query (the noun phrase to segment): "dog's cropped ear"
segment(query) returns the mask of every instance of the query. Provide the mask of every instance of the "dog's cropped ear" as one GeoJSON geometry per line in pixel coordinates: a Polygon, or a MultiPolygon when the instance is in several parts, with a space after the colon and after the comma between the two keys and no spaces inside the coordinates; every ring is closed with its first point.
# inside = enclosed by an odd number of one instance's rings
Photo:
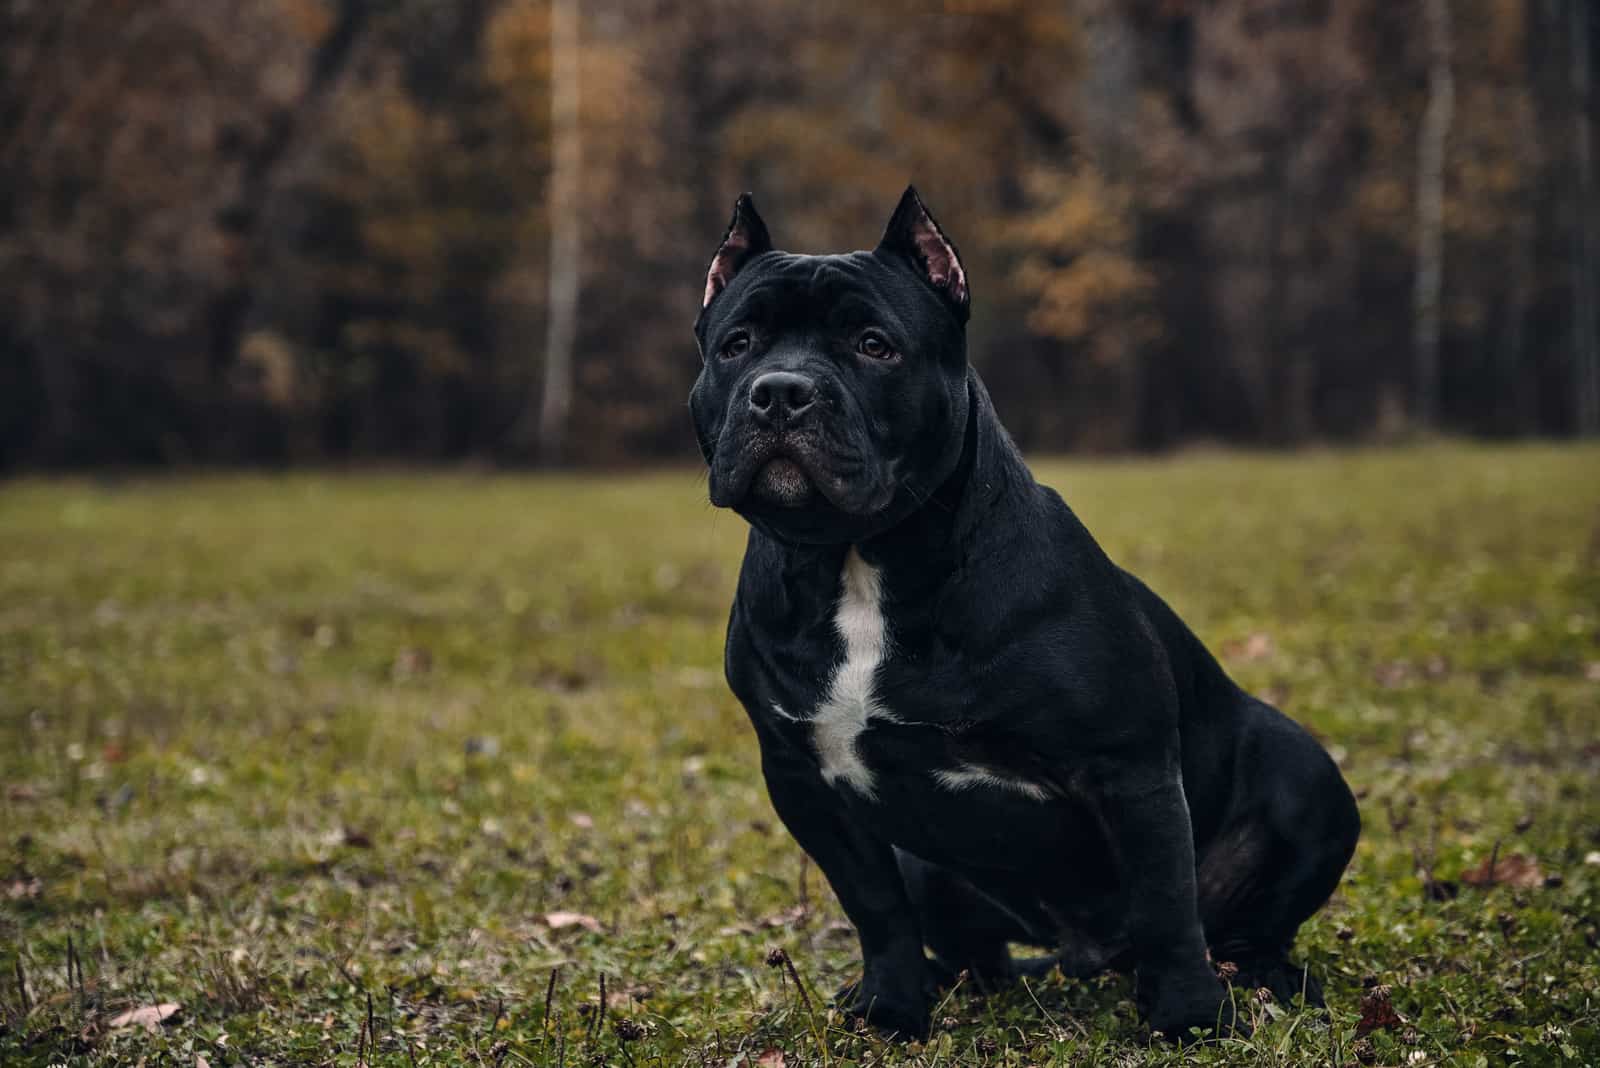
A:
{"type": "Polygon", "coordinates": [[[970,310],[970,294],[966,275],[955,246],[946,236],[924,204],[913,186],[908,186],[879,243],[879,249],[892,251],[906,256],[929,283],[949,301],[960,322],[966,323],[970,310]]]}
{"type": "Polygon", "coordinates": [[[740,269],[752,258],[772,249],[769,233],[763,221],[757,212],[751,194],[745,192],[737,199],[729,226],[711,262],[706,278],[702,307],[702,311],[729,284],[740,269]]]}

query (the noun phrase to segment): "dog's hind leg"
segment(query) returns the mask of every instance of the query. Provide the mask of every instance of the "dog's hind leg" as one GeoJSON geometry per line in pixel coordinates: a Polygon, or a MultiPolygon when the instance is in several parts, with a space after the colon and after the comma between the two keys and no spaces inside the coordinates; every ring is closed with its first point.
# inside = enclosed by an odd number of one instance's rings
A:
{"type": "Polygon", "coordinates": [[[1283,1004],[1302,992],[1310,1005],[1322,1004],[1320,984],[1304,969],[1291,963],[1288,957],[1298,928],[1331,896],[1353,852],[1361,824],[1355,801],[1330,757],[1306,732],[1271,708],[1256,701],[1258,721],[1239,755],[1249,769],[1248,787],[1235,800],[1228,820],[1199,853],[1197,880],[1201,918],[1214,961],[1236,964],[1235,985],[1268,989],[1283,1004]]]}
{"type": "MultiPolygon", "coordinates": [[[[1009,952],[1008,943],[1036,941],[1035,936],[1017,918],[955,873],[898,849],[896,855],[906,889],[916,911],[924,942],[933,955],[942,981],[949,983],[964,970],[981,988],[993,988],[1007,984],[1020,973],[1009,952]]],[[[1041,972],[1054,964],[1054,957],[1042,958],[1041,972]]],[[[1034,962],[1024,962],[1030,972],[1034,962]]]]}

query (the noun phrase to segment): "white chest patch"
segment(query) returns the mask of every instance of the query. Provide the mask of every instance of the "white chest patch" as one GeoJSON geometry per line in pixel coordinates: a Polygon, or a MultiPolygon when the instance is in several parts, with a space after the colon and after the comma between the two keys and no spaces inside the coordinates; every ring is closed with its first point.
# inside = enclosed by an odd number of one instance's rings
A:
{"type": "Polygon", "coordinates": [[[841,780],[864,797],[875,797],[874,776],[857,751],[857,739],[873,717],[891,721],[895,718],[878,703],[873,688],[876,671],[887,653],[889,639],[882,604],[881,580],[878,570],[865,562],[853,547],[847,554],[841,574],[841,589],[833,623],[844,645],[844,658],[834,669],[825,696],[811,718],[813,742],[821,763],[822,776],[830,785],[841,780]]]}
{"type": "Polygon", "coordinates": [[[952,769],[941,769],[934,772],[933,777],[944,787],[956,792],[986,788],[1014,792],[1035,801],[1049,801],[1050,793],[1043,785],[1027,780],[1007,777],[987,768],[967,763],[963,763],[952,769]]]}

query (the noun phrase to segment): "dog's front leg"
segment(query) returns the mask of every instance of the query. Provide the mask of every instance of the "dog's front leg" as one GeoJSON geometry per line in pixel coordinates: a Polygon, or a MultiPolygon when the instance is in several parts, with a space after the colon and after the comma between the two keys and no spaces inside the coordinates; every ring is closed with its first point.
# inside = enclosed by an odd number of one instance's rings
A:
{"type": "Polygon", "coordinates": [[[1207,962],[1205,938],[1198,914],[1193,835],[1176,754],[1170,753],[1155,758],[1143,757],[1131,768],[1120,759],[1102,775],[1101,812],[1114,847],[1127,899],[1127,933],[1135,956],[1137,1003],[1150,1028],[1173,1040],[1187,1037],[1190,1027],[1230,1030],[1235,1024],[1227,989],[1207,962]]]}
{"type": "Polygon", "coordinates": [[[935,984],[915,917],[891,846],[851,820],[841,798],[803,757],[779,751],[763,751],[763,771],[775,809],[791,834],[822,870],[859,935],[865,973],[846,1003],[847,1011],[866,1018],[872,1025],[908,1038],[926,1037],[935,984]]]}

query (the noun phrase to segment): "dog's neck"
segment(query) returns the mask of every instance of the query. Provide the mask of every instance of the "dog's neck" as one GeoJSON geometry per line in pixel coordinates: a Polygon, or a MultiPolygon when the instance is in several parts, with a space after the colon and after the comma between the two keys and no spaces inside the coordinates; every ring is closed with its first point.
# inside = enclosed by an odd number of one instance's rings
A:
{"type": "Polygon", "coordinates": [[[1033,489],[1034,481],[1014,443],[1000,423],[987,392],[976,372],[969,369],[967,418],[962,451],[953,470],[921,506],[896,525],[856,546],[865,560],[876,565],[911,564],[923,574],[924,581],[936,582],[981,548],[976,543],[985,534],[1003,530],[1013,502],[1033,489]]]}

